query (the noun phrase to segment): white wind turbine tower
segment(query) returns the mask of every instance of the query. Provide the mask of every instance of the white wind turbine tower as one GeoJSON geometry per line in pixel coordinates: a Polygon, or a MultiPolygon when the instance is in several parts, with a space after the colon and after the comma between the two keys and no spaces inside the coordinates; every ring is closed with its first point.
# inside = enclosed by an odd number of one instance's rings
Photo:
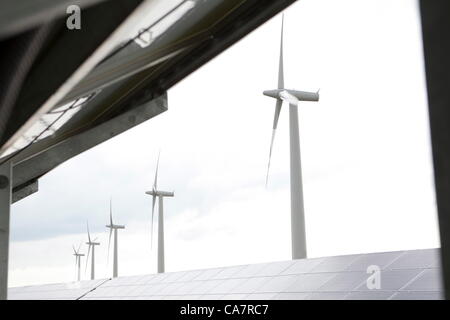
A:
{"type": "Polygon", "coordinates": [[[85,243],[88,245],[88,251],[86,263],[86,269],[87,267],[87,266],[91,249],[92,246],[91,266],[91,280],[94,280],[95,278],[95,246],[101,244],[98,242],[96,242],[97,238],[96,238],[93,240],[91,240],[88,223],[87,222],[87,226],[88,242],[85,243]]]}
{"type": "Polygon", "coordinates": [[[284,16],[283,14],[281,30],[281,37],[278,80],[278,88],[273,90],[266,90],[262,94],[276,99],[275,113],[274,117],[272,138],[270,147],[269,158],[266,181],[267,182],[274,138],[283,101],[289,102],[290,145],[290,178],[291,200],[291,226],[292,248],[292,259],[301,259],[307,257],[305,227],[302,178],[299,137],[298,106],[299,101],[319,101],[319,91],[314,93],[287,89],[284,86],[283,49],[283,32],[284,16]]]}
{"type": "Polygon", "coordinates": [[[153,242],[153,230],[154,212],[156,201],[157,196],[158,198],[158,254],[157,269],[158,273],[164,273],[165,269],[164,246],[164,232],[163,209],[163,197],[173,197],[175,192],[162,191],[157,189],[157,183],[159,163],[159,154],[158,157],[154,183],[151,191],[148,191],[145,193],[152,196],[152,206],[151,229],[151,242],[153,242]]]}
{"type": "Polygon", "coordinates": [[[109,253],[111,238],[113,230],[114,230],[114,247],[113,268],[113,276],[114,278],[118,276],[118,229],[125,229],[125,225],[117,225],[113,223],[112,212],[112,200],[110,200],[110,224],[105,226],[110,229],[109,239],[108,246],[108,261],[109,259],[109,253]]]}
{"type": "Polygon", "coordinates": [[[74,254],[76,261],[75,259],[75,264],[77,268],[77,281],[80,281],[81,277],[80,278],[81,262],[81,257],[85,255],[79,252],[81,247],[81,243],[77,251],[73,245],[73,248],[74,254]]]}

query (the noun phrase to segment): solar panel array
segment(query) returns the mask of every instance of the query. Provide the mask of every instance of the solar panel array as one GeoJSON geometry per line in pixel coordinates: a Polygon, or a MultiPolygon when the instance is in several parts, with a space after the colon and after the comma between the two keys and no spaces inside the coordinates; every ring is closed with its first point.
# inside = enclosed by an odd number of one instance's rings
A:
{"type": "Polygon", "coordinates": [[[10,288],[8,290],[8,299],[13,300],[77,300],[91,290],[108,280],[104,279],[102,280],[96,280],[75,282],[58,284],[53,284],[30,286],[10,288]]]}
{"type": "Polygon", "coordinates": [[[123,277],[97,282],[80,282],[81,287],[77,289],[65,289],[65,285],[36,286],[9,289],[9,299],[51,299],[74,298],[103,300],[104,299],[140,299],[151,300],[168,299],[172,300],[181,299],[191,300],[212,299],[244,300],[253,299],[374,299],[443,299],[440,269],[439,249],[419,250],[351,255],[258,264],[190,271],[123,277]],[[380,289],[368,289],[367,280],[371,274],[367,272],[367,268],[374,265],[380,268],[380,289]]]}

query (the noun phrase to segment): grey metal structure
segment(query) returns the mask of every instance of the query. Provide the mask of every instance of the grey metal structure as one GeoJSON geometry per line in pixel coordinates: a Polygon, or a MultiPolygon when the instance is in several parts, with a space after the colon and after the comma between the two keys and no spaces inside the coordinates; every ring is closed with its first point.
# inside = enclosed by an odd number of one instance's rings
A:
{"type": "Polygon", "coordinates": [[[277,89],[263,91],[264,95],[271,97],[276,99],[275,113],[274,117],[272,138],[270,147],[266,181],[267,184],[273,145],[275,134],[282,105],[284,101],[289,103],[290,155],[290,163],[291,217],[292,259],[300,259],[307,258],[306,237],[304,211],[302,178],[299,135],[298,110],[298,101],[319,101],[319,92],[314,93],[287,89],[284,86],[283,46],[283,36],[284,14],[282,19],[280,51],[279,65],[278,84],[277,89]]]}
{"type": "Polygon", "coordinates": [[[102,279],[100,280],[88,280],[77,282],[72,282],[56,284],[51,284],[39,286],[29,286],[18,288],[9,288],[8,292],[10,300],[17,300],[15,299],[24,300],[78,300],[92,290],[109,279],[102,279]]]}
{"type": "Polygon", "coordinates": [[[306,299],[319,300],[360,300],[373,299],[378,300],[443,299],[443,289],[440,273],[440,258],[439,249],[419,250],[361,254],[297,260],[197,270],[164,273],[115,278],[101,282],[84,281],[80,283],[85,292],[67,284],[59,284],[10,288],[9,293],[11,299],[60,299],[65,298],[95,300],[117,300],[121,299],[146,300],[164,299],[173,300],[181,299],[190,300],[215,299],[242,300],[289,299],[302,300],[306,299]],[[379,289],[368,287],[366,282],[374,274],[367,271],[377,265],[381,282],[379,289]]]}
{"type": "Polygon", "coordinates": [[[80,253],[81,243],[77,250],[73,245],[73,254],[75,257],[75,264],[77,268],[77,281],[80,281],[81,279],[81,257],[85,256],[84,254],[80,253]]]}
{"type": "Polygon", "coordinates": [[[87,226],[88,242],[85,243],[88,245],[88,252],[86,262],[86,268],[88,263],[91,249],[92,247],[91,266],[91,280],[94,280],[95,278],[95,246],[100,245],[100,243],[95,241],[98,239],[96,238],[93,240],[91,240],[90,232],[89,231],[89,226],[87,222],[87,226]]]}
{"type": "Polygon", "coordinates": [[[56,3],[46,0],[37,0],[32,2],[6,0],[0,4],[1,12],[5,19],[0,19],[0,67],[3,71],[0,77],[0,141],[0,181],[9,181],[0,190],[0,262],[3,266],[0,270],[0,299],[6,299],[10,204],[38,191],[38,179],[71,158],[167,110],[167,90],[296,0],[181,0],[174,9],[188,2],[195,4],[185,14],[170,22],[169,26],[144,49],[133,41],[130,31],[144,20],[150,30],[171,19],[169,14],[152,9],[156,2],[169,3],[164,0],[131,0],[123,1],[87,0],[71,1],[70,4],[79,4],[82,8],[82,29],[75,32],[66,29],[66,12],[61,12],[68,2],[63,0],[56,3]],[[44,130],[38,135],[29,133],[32,128],[58,112],[62,113],[76,111],[70,107],[63,111],[64,107],[81,100],[89,98],[68,120],[44,130]],[[155,13],[152,19],[144,19],[149,12],[155,13]],[[15,146],[19,140],[26,140],[26,144],[15,146]]]}
{"type": "Polygon", "coordinates": [[[109,259],[109,251],[112,233],[114,230],[114,247],[113,266],[113,278],[117,277],[118,275],[118,230],[121,229],[125,229],[124,225],[113,224],[112,211],[112,200],[110,200],[110,224],[105,226],[110,229],[108,247],[108,261],[109,259]]]}
{"type": "Polygon", "coordinates": [[[164,237],[164,226],[163,203],[163,197],[174,197],[174,192],[162,191],[157,189],[157,184],[159,164],[159,154],[158,157],[154,183],[151,191],[148,191],[145,193],[152,196],[152,206],[151,229],[151,241],[153,241],[153,231],[154,211],[156,202],[156,198],[158,198],[158,253],[157,269],[158,273],[165,273],[165,260],[164,237]]]}
{"type": "Polygon", "coordinates": [[[0,165],[0,300],[3,300],[7,298],[8,270],[9,245],[10,223],[10,206],[12,195],[12,166],[10,162],[0,165]]]}

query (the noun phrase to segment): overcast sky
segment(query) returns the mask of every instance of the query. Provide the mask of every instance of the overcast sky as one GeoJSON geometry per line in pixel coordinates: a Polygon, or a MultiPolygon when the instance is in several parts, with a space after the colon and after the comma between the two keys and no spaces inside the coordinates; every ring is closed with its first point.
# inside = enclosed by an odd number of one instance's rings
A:
{"type": "MultiPolygon", "coordinates": [[[[101,243],[96,252],[97,277],[112,275],[111,264],[106,265],[108,230],[109,197],[113,196],[114,222],[126,225],[126,229],[119,231],[119,275],[154,273],[156,269],[156,250],[150,251],[151,198],[143,193],[151,188],[158,152],[161,148],[159,187],[175,193],[175,198],[165,198],[166,271],[173,271],[290,259],[290,212],[288,110],[283,108],[274,147],[268,189],[264,188],[275,101],[262,95],[262,90],[276,88],[281,15],[277,15],[238,43],[169,90],[169,111],[70,160],[40,179],[39,192],[13,205],[10,258],[10,286],[75,280],[75,266],[71,246],[86,241],[86,220],[101,243]]],[[[287,88],[316,91],[320,87],[320,102],[300,103],[299,113],[308,256],[312,257],[394,250],[439,247],[422,51],[420,21],[417,2],[413,0],[300,0],[285,11],[285,83],[287,88]]]]}

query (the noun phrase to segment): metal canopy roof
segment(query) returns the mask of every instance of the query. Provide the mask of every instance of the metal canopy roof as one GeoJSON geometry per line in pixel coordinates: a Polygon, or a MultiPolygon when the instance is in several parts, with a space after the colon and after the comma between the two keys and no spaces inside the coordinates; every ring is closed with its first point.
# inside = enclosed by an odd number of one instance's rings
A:
{"type": "Polygon", "coordinates": [[[364,300],[369,299],[383,300],[436,299],[443,299],[443,288],[441,278],[439,249],[417,250],[349,255],[258,264],[178,272],[145,275],[72,283],[10,288],[8,293],[9,299],[83,299],[91,300],[100,299],[107,300],[128,299],[151,300],[155,299],[184,300],[209,299],[250,300],[269,299],[296,300],[311,299],[315,300],[328,299],[364,300]],[[367,268],[374,265],[380,268],[380,289],[369,289],[366,284],[368,277],[367,268]]]}
{"type": "MultiPolygon", "coordinates": [[[[293,2],[294,0],[271,1],[266,0],[177,0],[166,10],[160,10],[157,5],[168,1],[133,0],[125,3],[113,1],[79,1],[83,5],[81,30],[71,31],[66,28],[65,11],[48,1],[42,1],[56,19],[17,35],[13,33],[23,29],[10,26],[15,20],[8,19],[1,22],[10,33],[0,44],[14,54],[17,41],[27,44],[34,41],[32,64],[17,88],[7,87],[16,97],[7,105],[0,102],[0,144],[0,164],[11,161],[13,168],[13,201],[19,200],[38,190],[37,179],[64,161],[168,109],[166,91],[175,84],[293,2]],[[150,30],[139,37],[147,36],[147,43],[144,47],[131,39],[137,24],[150,30]],[[47,130],[49,124],[62,112],[65,116],[47,130]],[[43,129],[46,133],[35,139],[43,129]]],[[[10,3],[10,11],[20,16],[22,20],[30,19],[32,25],[39,21],[28,7],[17,6],[15,11],[10,3]]],[[[16,66],[22,66],[24,61],[17,59],[16,66]]],[[[11,74],[4,82],[11,83],[11,74]]]]}

